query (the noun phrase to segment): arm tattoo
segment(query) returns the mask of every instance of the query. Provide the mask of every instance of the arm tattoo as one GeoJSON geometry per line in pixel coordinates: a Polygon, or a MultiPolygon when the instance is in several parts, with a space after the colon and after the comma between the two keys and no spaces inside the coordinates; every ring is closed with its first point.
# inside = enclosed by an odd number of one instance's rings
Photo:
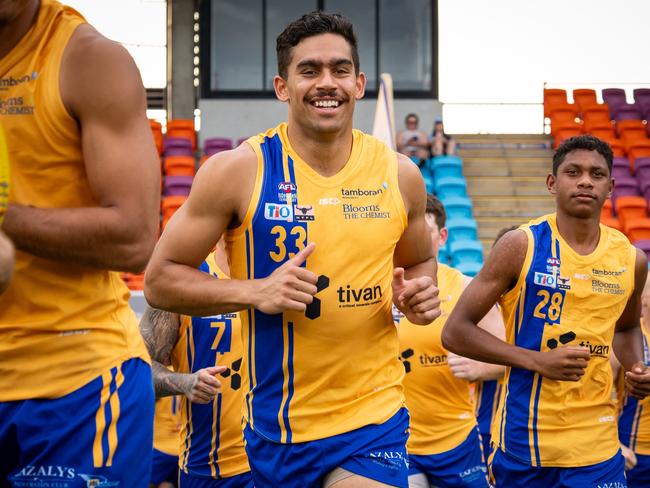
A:
{"type": "Polygon", "coordinates": [[[190,374],[176,373],[166,367],[171,364],[171,352],[177,341],[180,322],[180,316],[173,313],[147,307],[140,323],[140,330],[147,348],[152,358],[152,372],[156,397],[168,396],[179,394],[186,394],[193,380],[190,374]]]}

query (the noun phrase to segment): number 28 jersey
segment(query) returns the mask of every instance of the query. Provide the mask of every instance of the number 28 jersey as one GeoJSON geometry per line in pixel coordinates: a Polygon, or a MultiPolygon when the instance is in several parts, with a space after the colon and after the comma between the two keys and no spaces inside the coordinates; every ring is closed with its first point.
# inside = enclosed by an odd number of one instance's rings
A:
{"type": "Polygon", "coordinates": [[[398,183],[397,155],[377,139],[353,130],[353,147],[344,169],[332,177],[322,177],[299,157],[289,144],[286,123],[275,128],[248,140],[258,156],[258,167],[254,192],[244,222],[226,235],[232,278],[237,279],[265,278],[311,241],[316,243],[315,252],[307,259],[306,268],[318,275],[318,292],[306,311],[269,315],[255,309],[241,313],[246,389],[245,415],[252,429],[272,442],[290,443],[316,440],[388,420],[404,403],[401,381],[405,371],[398,358],[398,339],[391,312],[392,294],[393,252],[407,225],[407,216],[398,183]]]}
{"type": "Polygon", "coordinates": [[[521,227],[528,237],[528,251],[516,286],[500,299],[506,327],[507,341],[520,347],[542,352],[569,345],[588,347],[591,356],[584,376],[577,382],[551,380],[531,371],[515,368],[508,368],[497,417],[497,428],[492,432],[499,448],[534,466],[573,467],[593,465],[613,457],[619,449],[615,406],[612,396],[612,371],[609,362],[616,323],[622,313],[633,290],[636,253],[624,234],[600,224],[600,238],[596,249],[590,255],[579,255],[564,240],[558,231],[555,213],[540,218],[521,227]]]}

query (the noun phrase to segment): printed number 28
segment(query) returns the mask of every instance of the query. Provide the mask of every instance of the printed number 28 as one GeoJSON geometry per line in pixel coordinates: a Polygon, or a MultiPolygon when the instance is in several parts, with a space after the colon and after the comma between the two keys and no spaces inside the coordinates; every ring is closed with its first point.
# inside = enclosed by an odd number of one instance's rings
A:
{"type": "Polygon", "coordinates": [[[550,321],[554,322],[558,320],[561,314],[563,298],[562,294],[558,292],[555,292],[551,295],[547,290],[539,290],[536,295],[542,298],[541,299],[535,308],[533,316],[544,320],[548,317],[550,321]],[[545,306],[547,309],[545,313],[544,311],[545,306]]]}
{"type": "Polygon", "coordinates": [[[282,262],[287,256],[291,258],[298,252],[306,247],[306,229],[300,226],[296,226],[291,229],[289,233],[293,242],[294,251],[287,252],[287,232],[285,228],[279,225],[272,227],[271,234],[276,237],[275,242],[276,249],[270,252],[270,257],[276,262],[282,262]]]}

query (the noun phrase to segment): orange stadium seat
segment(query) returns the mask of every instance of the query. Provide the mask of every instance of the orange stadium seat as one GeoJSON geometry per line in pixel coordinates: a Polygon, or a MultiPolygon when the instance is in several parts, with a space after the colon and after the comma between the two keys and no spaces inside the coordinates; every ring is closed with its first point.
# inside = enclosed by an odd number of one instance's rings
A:
{"type": "Polygon", "coordinates": [[[199,166],[201,166],[208,160],[210,156],[204,154],[204,155],[201,156],[199,162],[199,166]]]}
{"type": "Polygon", "coordinates": [[[644,141],[648,139],[645,124],[640,120],[635,120],[631,119],[629,120],[624,120],[617,122],[616,126],[620,137],[625,147],[628,151],[634,141],[638,141],[639,140],[644,141]]]}
{"type": "Polygon", "coordinates": [[[614,218],[603,217],[601,214],[601,218],[600,221],[602,224],[620,231],[624,231],[618,219],[614,218]]]}
{"type": "Polygon", "coordinates": [[[642,218],[648,218],[648,210],[647,203],[644,197],[638,196],[619,196],[616,200],[615,204],[617,217],[624,228],[626,227],[627,222],[642,218]]]}
{"type": "Polygon", "coordinates": [[[608,198],[605,202],[602,209],[601,214],[601,220],[604,218],[614,218],[613,211],[613,207],[612,200],[608,198]]]}
{"type": "Polygon", "coordinates": [[[162,125],[158,122],[152,119],[149,119],[150,128],[151,128],[154,139],[155,146],[159,155],[162,154],[163,148],[163,142],[162,125]]]}
{"type": "Polygon", "coordinates": [[[584,107],[588,105],[597,104],[596,91],[592,89],[573,89],[573,97],[574,101],[577,106],[578,110],[582,113],[584,107]]]}
{"type": "Polygon", "coordinates": [[[549,117],[552,122],[576,121],[577,116],[577,112],[574,105],[568,104],[559,104],[554,106],[549,109],[549,117]]]}
{"type": "Polygon", "coordinates": [[[585,133],[592,134],[594,130],[605,130],[612,133],[614,138],[616,137],[615,128],[614,124],[608,118],[604,120],[597,118],[594,119],[590,118],[584,120],[584,125],[583,125],[585,133]]]}
{"type": "Polygon", "coordinates": [[[164,159],[164,171],[167,176],[194,176],[196,171],[194,158],[191,156],[169,156],[164,159]]]}
{"type": "Polygon", "coordinates": [[[650,218],[645,217],[645,218],[630,219],[626,224],[624,228],[625,232],[628,237],[632,242],[640,240],[650,239],[650,218]]]}
{"type": "Polygon", "coordinates": [[[641,140],[634,140],[630,142],[627,151],[627,155],[631,166],[634,171],[634,165],[635,159],[640,158],[650,157],[650,139],[646,138],[641,140]]]}
{"type": "MultiPolygon", "coordinates": [[[[566,90],[560,89],[544,89],[543,97],[544,111],[544,117],[550,117],[552,111],[551,109],[557,106],[565,105],[569,105],[567,101],[567,97],[566,90]]],[[[575,106],[571,105],[574,109],[575,109],[575,106]]]]}
{"type": "Polygon", "coordinates": [[[194,121],[190,119],[172,119],[167,121],[167,137],[171,137],[186,138],[192,140],[192,150],[196,152],[197,142],[196,133],[194,127],[194,121]]]}
{"type": "Polygon", "coordinates": [[[167,196],[162,198],[161,207],[162,205],[162,215],[163,229],[171,217],[180,206],[187,200],[187,196],[181,195],[175,195],[173,196],[167,196]]]}
{"type": "Polygon", "coordinates": [[[610,145],[614,157],[622,157],[626,156],[624,147],[621,141],[615,138],[601,138],[610,145]]]}
{"type": "Polygon", "coordinates": [[[595,103],[586,103],[582,108],[582,119],[586,122],[587,120],[592,121],[610,121],[609,106],[605,103],[601,104],[595,103]]]}
{"type": "Polygon", "coordinates": [[[603,140],[613,139],[616,138],[615,130],[613,125],[610,124],[607,126],[604,125],[592,126],[588,132],[585,126],[585,132],[603,140]]]}

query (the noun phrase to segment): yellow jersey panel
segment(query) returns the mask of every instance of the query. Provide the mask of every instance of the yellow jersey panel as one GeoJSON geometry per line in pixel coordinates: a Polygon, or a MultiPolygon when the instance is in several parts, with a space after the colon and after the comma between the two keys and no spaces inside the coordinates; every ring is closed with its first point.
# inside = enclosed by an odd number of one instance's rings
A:
{"type": "Polygon", "coordinates": [[[167,396],[156,400],[154,420],[154,428],[153,447],[157,450],[173,456],[178,456],[179,450],[180,415],[179,416],[180,397],[174,396],[167,396]]]}
{"type": "Polygon", "coordinates": [[[547,351],[567,345],[579,345],[589,348],[591,357],[584,376],[577,382],[555,381],[526,370],[509,367],[506,373],[506,385],[499,408],[497,441],[500,449],[534,466],[575,467],[597,464],[614,456],[619,448],[617,434],[615,405],[612,399],[612,374],[609,361],[616,322],[622,313],[633,290],[636,252],[624,235],[614,229],[601,225],[598,247],[590,255],[579,255],[564,240],[557,230],[555,214],[550,214],[521,227],[528,236],[528,251],[517,285],[502,297],[501,305],[506,325],[507,341],[520,347],[538,351],[547,351]]]}
{"type": "Polygon", "coordinates": [[[425,455],[439,454],[453,449],[462,443],[477,425],[469,382],[455,377],[448,366],[447,357],[448,351],[442,346],[441,335],[445,323],[463,291],[463,276],[459,271],[439,263],[437,275],[442,314],[433,322],[426,326],[416,325],[404,318],[399,321],[398,328],[400,344],[400,356],[404,364],[406,374],[403,382],[407,406],[411,416],[410,435],[407,445],[408,454],[425,455]]]}
{"type": "MultiPolygon", "coordinates": [[[[134,314],[128,305],[129,292],[117,273],[70,263],[59,262],[16,251],[15,271],[8,290],[0,296],[0,402],[36,398],[56,398],[74,391],[109,369],[134,356],[149,360],[134,314]]],[[[36,23],[0,63],[0,114],[8,145],[11,174],[9,202],[43,208],[71,208],[96,206],[85,171],[78,125],[65,109],[59,93],[60,65],[64,50],[75,29],[86,21],[76,11],[53,0],[42,0],[36,23]]]]}
{"type": "MultiPolygon", "coordinates": [[[[618,428],[620,442],[631,449],[636,453],[643,455],[650,455],[650,397],[640,400],[625,394],[624,387],[624,372],[622,367],[620,373],[618,380],[619,417],[618,428]]],[[[650,334],[647,330],[645,325],[642,324],[644,361],[646,365],[650,365],[650,334]]]]}
{"type": "MultiPolygon", "coordinates": [[[[206,317],[182,317],[178,340],[172,352],[172,363],[174,370],[184,373],[193,373],[209,366],[222,365],[228,368],[219,378],[221,385],[221,391],[210,404],[191,403],[186,397],[182,399],[180,411],[181,432],[180,437],[179,467],[185,472],[195,476],[217,478],[234,476],[250,470],[244,448],[242,428],[242,411],[243,401],[241,371],[242,363],[241,326],[238,314],[229,313],[206,317]]],[[[218,268],[214,260],[214,254],[210,254],[199,269],[219,279],[228,279],[227,275],[218,268]]]]}
{"type": "Polygon", "coordinates": [[[245,352],[246,416],[252,429],[269,440],[282,443],[305,442],[344,433],[366,425],[383,423],[403,406],[402,378],[405,372],[398,358],[398,339],[391,312],[394,250],[407,225],[406,211],[399,191],[397,154],[373,137],[354,130],[351,155],[343,169],[332,177],[322,177],[302,160],[289,144],[286,123],[248,140],[258,156],[258,192],[253,195],[250,214],[240,228],[229,232],[226,237],[233,279],[264,278],[311,241],[316,243],[315,251],[307,260],[306,267],[318,275],[318,292],[306,312],[269,315],[256,310],[242,312],[243,347],[245,352]]]}

